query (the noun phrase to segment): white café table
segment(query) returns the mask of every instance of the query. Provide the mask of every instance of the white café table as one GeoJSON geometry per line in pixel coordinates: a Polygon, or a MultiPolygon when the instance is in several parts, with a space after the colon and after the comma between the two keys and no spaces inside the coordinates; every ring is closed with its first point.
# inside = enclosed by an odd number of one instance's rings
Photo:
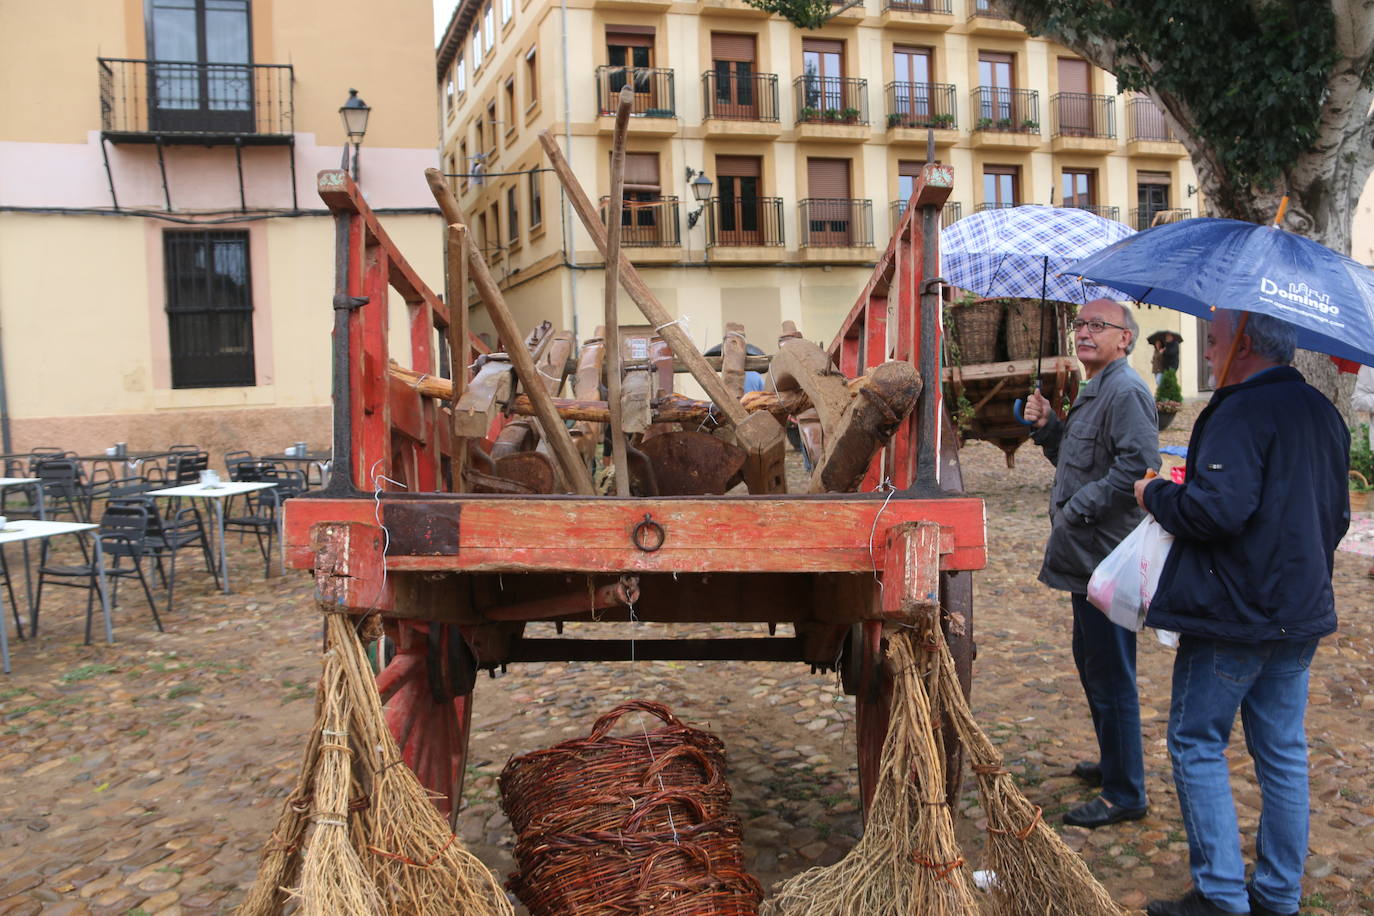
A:
{"type": "Polygon", "coordinates": [[[224,532],[224,501],[231,497],[276,487],[276,482],[242,482],[224,481],[212,485],[198,483],[148,491],[146,495],[155,497],[176,498],[181,497],[205,500],[213,506],[219,558],[218,568],[223,594],[231,594],[227,566],[227,553],[224,532]]]}
{"type": "MultiPolygon", "coordinates": [[[[39,541],[66,534],[76,534],[97,529],[98,525],[87,523],[63,522],[29,519],[10,519],[0,533],[0,547],[17,542],[39,541]]],[[[94,540],[94,562],[97,572],[97,581],[107,643],[113,643],[111,611],[102,550],[100,540],[97,536],[94,540]]],[[[10,667],[3,595],[0,595],[0,661],[6,674],[10,673],[10,667]]],[[[37,611],[32,605],[32,592],[30,588],[30,618],[31,634],[37,634],[37,611]]],[[[27,580],[27,557],[26,553],[26,576],[27,580]]]]}

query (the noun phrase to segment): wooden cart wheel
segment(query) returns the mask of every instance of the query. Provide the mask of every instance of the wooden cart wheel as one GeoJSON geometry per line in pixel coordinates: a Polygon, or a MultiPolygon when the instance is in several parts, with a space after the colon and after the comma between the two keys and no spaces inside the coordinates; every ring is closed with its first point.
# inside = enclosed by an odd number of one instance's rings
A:
{"type": "Polygon", "coordinates": [[[377,677],[377,686],[382,700],[387,724],[401,750],[404,761],[432,794],[435,805],[455,830],[461,801],[470,733],[472,702],[471,688],[458,696],[444,686],[451,683],[449,640],[462,640],[457,628],[420,621],[399,620],[393,624],[396,655],[377,677]],[[437,652],[432,647],[430,626],[439,627],[437,652]]]}

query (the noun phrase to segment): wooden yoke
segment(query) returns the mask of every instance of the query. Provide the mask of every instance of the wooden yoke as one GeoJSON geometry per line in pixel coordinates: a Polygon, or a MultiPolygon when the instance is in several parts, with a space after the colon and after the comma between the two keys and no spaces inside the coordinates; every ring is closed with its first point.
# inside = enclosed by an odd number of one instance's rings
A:
{"type": "MultiPolygon", "coordinates": [[[[784,431],[776,419],[763,412],[751,414],[733,397],[693,342],[651,292],[623,251],[618,260],[621,284],[658,333],[671,345],[674,353],[734,428],[737,443],[750,455],[745,471],[750,492],[782,492],[785,487],[783,466],[784,431]]],[[[599,251],[606,256],[608,235],[599,215],[549,131],[543,130],[538,137],[574,208],[599,251]]]]}
{"type": "MultiPolygon", "coordinates": [[[[595,495],[595,490],[591,475],[579,456],[570,434],[558,414],[551,396],[542,384],[532,357],[522,342],[523,338],[480,251],[473,245],[467,245],[468,264],[473,282],[511,359],[517,376],[535,408],[545,437],[549,442],[568,483],[581,495],[595,495]]],[[[425,169],[426,178],[446,221],[451,224],[467,225],[456,200],[444,181],[440,170],[425,169]]]]}

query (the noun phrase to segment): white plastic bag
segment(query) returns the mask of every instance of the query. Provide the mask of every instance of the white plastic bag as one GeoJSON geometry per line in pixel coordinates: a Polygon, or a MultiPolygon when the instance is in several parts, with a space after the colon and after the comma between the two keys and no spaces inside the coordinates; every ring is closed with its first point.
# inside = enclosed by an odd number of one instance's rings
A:
{"type": "Polygon", "coordinates": [[[1163,567],[1174,539],[1153,517],[1147,515],[1141,522],[1095,569],[1088,586],[1088,599],[1113,622],[1126,629],[1137,632],[1141,629],[1163,567]]]}

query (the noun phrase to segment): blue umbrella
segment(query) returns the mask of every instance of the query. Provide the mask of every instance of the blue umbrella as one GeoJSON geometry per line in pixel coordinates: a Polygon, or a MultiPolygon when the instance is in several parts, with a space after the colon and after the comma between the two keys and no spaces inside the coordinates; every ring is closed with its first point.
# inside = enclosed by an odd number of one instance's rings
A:
{"type": "Polygon", "coordinates": [[[1015,207],[979,211],[952,224],[941,232],[941,274],[949,284],[985,297],[1038,298],[1082,304],[1107,294],[1103,289],[1068,276],[1059,276],[1074,262],[1135,233],[1133,229],[1121,223],[1102,218],[1084,209],[1026,205],[1015,207]]]}
{"type": "Polygon", "coordinates": [[[1310,239],[1277,228],[1228,219],[1195,218],[1150,228],[1070,266],[1067,273],[1106,284],[1139,301],[1167,307],[1209,319],[1214,307],[1268,314],[1296,326],[1298,347],[1374,365],[1374,271],[1310,239]]]}

